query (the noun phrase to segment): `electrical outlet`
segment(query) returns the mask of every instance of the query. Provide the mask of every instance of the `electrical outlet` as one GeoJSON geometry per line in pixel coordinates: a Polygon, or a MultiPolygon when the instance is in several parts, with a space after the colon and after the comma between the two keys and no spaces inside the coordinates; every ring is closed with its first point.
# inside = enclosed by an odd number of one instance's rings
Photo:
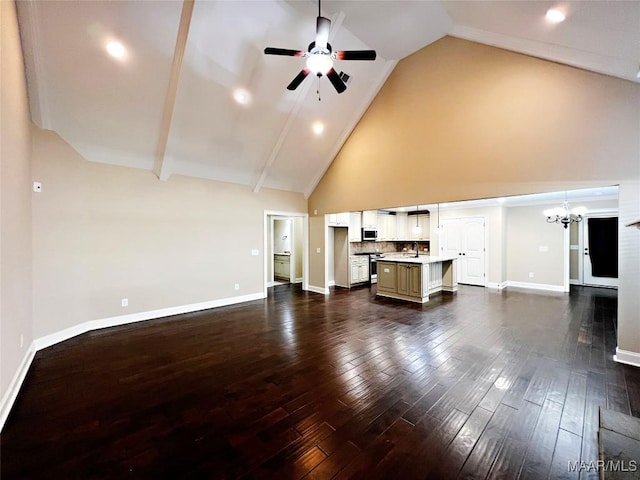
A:
{"type": "Polygon", "coordinates": [[[237,292],[240,288],[240,286],[237,282],[234,286],[234,287],[237,292]]]}
{"type": "Polygon", "coordinates": [[[39,193],[42,191],[42,186],[40,182],[33,182],[33,191],[39,193]]]}
{"type": "Polygon", "coordinates": [[[127,307],[128,305],[128,298],[123,298],[121,301],[121,306],[123,307],[127,307]]]}
{"type": "Polygon", "coordinates": [[[259,254],[259,250],[257,249],[252,249],[251,251],[251,255],[254,256],[258,256],[259,254]]]}
{"type": "Polygon", "coordinates": [[[316,250],[316,253],[319,254],[321,253],[321,249],[319,246],[316,250]]]}
{"type": "Polygon", "coordinates": [[[529,272],[529,278],[534,278],[535,274],[534,276],[534,272],[529,272]]]}

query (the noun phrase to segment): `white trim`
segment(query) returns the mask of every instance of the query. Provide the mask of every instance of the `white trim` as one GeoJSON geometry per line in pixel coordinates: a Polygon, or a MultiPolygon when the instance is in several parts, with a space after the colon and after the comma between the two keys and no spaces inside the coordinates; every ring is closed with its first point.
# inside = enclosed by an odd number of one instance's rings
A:
{"type": "Polygon", "coordinates": [[[327,295],[330,293],[328,289],[315,286],[309,284],[305,290],[320,294],[327,295]]]}
{"type": "Polygon", "coordinates": [[[623,350],[616,346],[616,353],[613,357],[614,361],[625,364],[637,367],[640,367],[640,353],[633,352],[631,351],[623,350]]]}
{"type": "Polygon", "coordinates": [[[214,308],[266,298],[263,293],[254,293],[246,295],[226,298],[210,301],[143,312],[88,321],[34,340],[34,346],[37,351],[84,333],[94,330],[144,321],[159,318],[204,310],[214,308]]]}
{"type": "Polygon", "coordinates": [[[330,280],[328,283],[328,287],[331,287],[336,286],[335,280],[330,280]]]}
{"type": "Polygon", "coordinates": [[[563,285],[542,284],[525,282],[507,281],[507,287],[513,287],[529,289],[551,291],[565,293],[565,289],[563,285]]]}
{"type": "Polygon", "coordinates": [[[292,283],[302,283],[303,281],[303,277],[296,277],[294,282],[292,283]]]}
{"type": "MultiPolygon", "coordinates": [[[[309,290],[308,286],[309,270],[309,217],[308,213],[300,212],[272,211],[265,209],[264,214],[263,239],[263,263],[264,281],[263,286],[264,297],[267,297],[268,293],[269,282],[273,280],[273,271],[271,279],[268,278],[268,269],[267,262],[273,259],[273,252],[268,250],[273,250],[273,246],[269,249],[268,244],[269,240],[268,223],[273,221],[270,217],[302,218],[303,222],[303,241],[302,250],[303,259],[302,266],[303,270],[302,275],[302,290],[309,290]]],[[[299,283],[298,278],[295,283],[299,283]]]]}
{"type": "Polygon", "coordinates": [[[33,342],[29,347],[10,383],[8,388],[0,402],[0,432],[2,430],[19,392],[28,372],[36,352],[34,344],[33,342]]]}
{"type": "Polygon", "coordinates": [[[267,298],[263,293],[255,293],[246,295],[226,298],[204,302],[124,315],[89,321],[65,329],[36,339],[32,342],[0,403],[0,431],[2,429],[30,367],[36,352],[89,331],[128,324],[170,316],[193,312],[267,298]]]}
{"type": "Polygon", "coordinates": [[[569,281],[570,285],[582,285],[582,282],[578,279],[570,279],[569,281]]]}
{"type": "Polygon", "coordinates": [[[505,282],[498,283],[500,282],[488,282],[487,284],[487,288],[494,289],[502,290],[507,287],[507,283],[509,283],[505,281],[505,282]]]}
{"type": "Polygon", "coordinates": [[[634,65],[634,70],[630,70],[628,65],[622,57],[606,56],[573,48],[525,38],[518,38],[498,33],[491,32],[461,25],[454,25],[447,35],[501,48],[523,54],[528,55],[587,70],[636,82],[635,74],[637,70],[637,64],[634,65]]]}

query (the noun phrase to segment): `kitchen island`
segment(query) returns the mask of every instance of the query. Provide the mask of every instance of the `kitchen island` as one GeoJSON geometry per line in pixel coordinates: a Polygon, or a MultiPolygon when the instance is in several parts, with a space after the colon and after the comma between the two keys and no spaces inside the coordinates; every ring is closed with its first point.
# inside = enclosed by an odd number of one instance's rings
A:
{"type": "Polygon", "coordinates": [[[378,271],[377,295],[419,303],[426,303],[429,299],[429,295],[440,291],[457,292],[457,276],[455,266],[456,257],[444,257],[424,255],[416,256],[409,256],[405,254],[387,254],[384,258],[378,259],[378,271]]]}

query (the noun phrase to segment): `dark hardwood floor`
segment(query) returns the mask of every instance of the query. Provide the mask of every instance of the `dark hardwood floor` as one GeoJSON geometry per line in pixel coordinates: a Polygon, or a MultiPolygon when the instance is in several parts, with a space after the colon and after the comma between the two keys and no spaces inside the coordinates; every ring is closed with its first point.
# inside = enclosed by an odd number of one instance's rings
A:
{"type": "Polygon", "coordinates": [[[569,472],[568,462],[597,460],[598,407],[603,406],[631,415],[640,416],[640,370],[614,363],[616,291],[575,287],[569,295],[493,290],[461,286],[459,294],[436,296],[426,306],[374,298],[375,289],[337,290],[328,298],[288,286],[274,287],[266,300],[93,332],[38,352],[1,437],[1,479],[26,478],[253,478],[304,479],[571,478],[598,478],[597,472],[569,472]]]}

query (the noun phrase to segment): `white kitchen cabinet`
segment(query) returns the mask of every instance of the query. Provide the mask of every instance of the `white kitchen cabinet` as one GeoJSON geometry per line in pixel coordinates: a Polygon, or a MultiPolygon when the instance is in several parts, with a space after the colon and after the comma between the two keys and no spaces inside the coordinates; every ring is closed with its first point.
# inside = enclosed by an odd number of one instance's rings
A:
{"type": "Polygon", "coordinates": [[[328,214],[327,222],[329,226],[344,226],[349,227],[350,213],[348,212],[342,212],[344,213],[328,214]]]}
{"type": "Polygon", "coordinates": [[[396,240],[405,240],[409,239],[408,226],[408,216],[406,212],[398,212],[396,215],[396,240]]]}
{"type": "Polygon", "coordinates": [[[352,285],[369,281],[369,259],[368,255],[363,255],[359,256],[351,256],[350,261],[350,285],[352,285]]]}
{"type": "Polygon", "coordinates": [[[410,240],[430,240],[430,215],[418,215],[417,223],[421,230],[419,234],[414,232],[416,224],[416,215],[408,216],[407,224],[408,238],[410,240]]]}
{"type": "Polygon", "coordinates": [[[372,210],[370,211],[366,211],[362,212],[362,227],[367,228],[378,228],[378,214],[377,210],[372,210]]]}
{"type": "Polygon", "coordinates": [[[387,213],[380,213],[378,216],[378,240],[387,241],[396,240],[397,238],[396,215],[391,215],[387,213]]]}
{"type": "Polygon", "coordinates": [[[351,212],[349,218],[349,242],[358,242],[362,241],[362,212],[351,212]]]}
{"type": "Polygon", "coordinates": [[[274,254],[274,278],[290,280],[290,255],[282,255],[274,254]]]}

